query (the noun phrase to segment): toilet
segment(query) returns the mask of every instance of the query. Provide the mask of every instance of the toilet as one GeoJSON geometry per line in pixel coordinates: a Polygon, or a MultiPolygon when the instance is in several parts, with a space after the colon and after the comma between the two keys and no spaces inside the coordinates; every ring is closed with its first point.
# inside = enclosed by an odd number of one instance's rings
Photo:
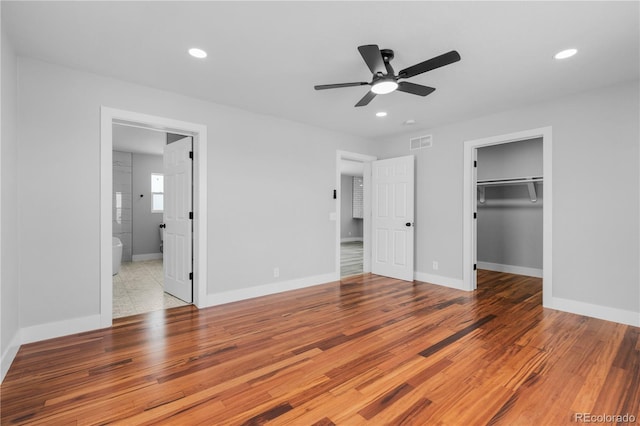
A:
{"type": "Polygon", "coordinates": [[[120,239],[116,237],[112,237],[112,275],[118,274],[121,265],[123,244],[120,239]]]}

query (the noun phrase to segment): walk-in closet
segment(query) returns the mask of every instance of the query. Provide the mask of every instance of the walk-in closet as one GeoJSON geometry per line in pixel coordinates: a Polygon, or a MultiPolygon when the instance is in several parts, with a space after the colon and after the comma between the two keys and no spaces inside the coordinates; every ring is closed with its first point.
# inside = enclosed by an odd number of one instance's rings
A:
{"type": "Polygon", "coordinates": [[[477,267],[481,269],[538,277],[542,277],[543,265],[543,190],[544,186],[543,165],[543,144],[541,138],[533,139],[477,148],[477,267]]]}

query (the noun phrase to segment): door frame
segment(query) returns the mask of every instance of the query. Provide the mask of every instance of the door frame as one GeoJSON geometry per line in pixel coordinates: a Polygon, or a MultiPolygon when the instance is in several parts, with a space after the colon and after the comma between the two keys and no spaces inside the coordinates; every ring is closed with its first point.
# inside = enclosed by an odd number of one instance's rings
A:
{"type": "Polygon", "coordinates": [[[101,327],[110,327],[112,323],[112,304],[113,298],[112,275],[112,156],[113,144],[112,125],[120,123],[155,130],[193,136],[194,163],[193,168],[193,208],[194,212],[193,229],[193,304],[197,307],[204,307],[206,296],[207,270],[207,247],[206,243],[207,227],[207,195],[206,191],[207,173],[206,163],[207,155],[207,127],[203,125],[109,107],[101,106],[100,113],[100,262],[100,317],[101,327]]]}
{"type": "Polygon", "coordinates": [[[341,196],[342,191],[341,184],[341,160],[347,160],[361,162],[364,164],[363,178],[363,202],[364,206],[363,225],[363,273],[371,272],[371,162],[377,160],[377,157],[369,155],[339,150],[336,150],[336,186],[337,190],[336,203],[336,257],[335,261],[336,279],[338,282],[341,278],[341,216],[340,211],[342,199],[341,196]]]}
{"type": "Polygon", "coordinates": [[[477,260],[475,256],[477,240],[473,215],[476,211],[477,195],[476,179],[473,162],[475,158],[477,148],[514,142],[537,138],[542,138],[543,148],[544,201],[543,208],[543,306],[547,307],[551,306],[552,298],[552,208],[552,127],[550,126],[507,134],[465,141],[464,146],[463,181],[463,289],[470,291],[475,290],[476,286],[475,274],[473,267],[477,260]]]}

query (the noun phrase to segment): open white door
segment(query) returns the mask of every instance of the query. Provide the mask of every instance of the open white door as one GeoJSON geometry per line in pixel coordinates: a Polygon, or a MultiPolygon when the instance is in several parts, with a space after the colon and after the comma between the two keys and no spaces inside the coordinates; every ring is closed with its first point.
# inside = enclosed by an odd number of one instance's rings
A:
{"type": "Polygon", "coordinates": [[[413,282],[414,276],[414,156],[406,156],[372,162],[372,222],[373,236],[371,273],[413,282]]]}
{"type": "Polygon", "coordinates": [[[190,216],[192,212],[192,159],[190,155],[192,148],[192,140],[190,136],[164,146],[164,212],[163,216],[164,226],[164,287],[166,292],[188,303],[192,303],[192,220],[190,216]]]}
{"type": "MultiPolygon", "coordinates": [[[[473,269],[471,277],[471,287],[474,291],[477,287],[477,215],[478,207],[477,209],[478,198],[477,175],[477,156],[478,148],[473,148],[473,168],[472,177],[473,181],[472,186],[472,191],[474,195],[474,199],[472,204],[473,212],[472,237],[473,244],[472,247],[472,257],[473,269]]],[[[483,194],[482,201],[484,198],[483,194]]]]}

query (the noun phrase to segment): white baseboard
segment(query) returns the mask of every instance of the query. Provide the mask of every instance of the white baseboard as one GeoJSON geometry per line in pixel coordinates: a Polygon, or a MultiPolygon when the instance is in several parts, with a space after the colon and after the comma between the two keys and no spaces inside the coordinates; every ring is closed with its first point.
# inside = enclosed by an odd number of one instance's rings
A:
{"type": "Polygon", "coordinates": [[[499,264],[487,262],[482,262],[478,261],[477,264],[478,269],[483,269],[492,271],[509,273],[513,274],[529,276],[541,278],[543,277],[543,269],[524,267],[511,265],[499,264]]]}
{"type": "Polygon", "coordinates": [[[334,273],[320,275],[307,277],[285,281],[278,282],[252,287],[211,294],[207,294],[206,305],[201,307],[214,306],[237,301],[293,290],[304,288],[336,281],[334,273]]]}
{"type": "Polygon", "coordinates": [[[555,297],[552,297],[550,305],[544,307],[571,313],[600,319],[629,325],[633,326],[640,327],[640,312],[630,311],[582,302],[578,301],[555,297]]]}
{"type": "Polygon", "coordinates": [[[12,363],[16,356],[21,344],[21,335],[19,329],[15,334],[11,341],[9,345],[2,355],[0,361],[0,383],[3,381],[12,363]]]}
{"type": "Polygon", "coordinates": [[[162,253],[149,253],[147,254],[132,255],[132,262],[143,261],[160,259],[164,258],[162,253]]]}
{"type": "Polygon", "coordinates": [[[470,290],[466,288],[462,279],[458,279],[426,273],[415,271],[414,276],[416,280],[429,283],[447,287],[467,291],[470,290]]]}
{"type": "Polygon", "coordinates": [[[63,336],[97,329],[101,328],[101,316],[98,314],[85,317],[77,318],[55,322],[26,327],[21,329],[21,343],[24,344],[63,336]]]}
{"type": "Polygon", "coordinates": [[[340,242],[342,243],[347,242],[354,242],[358,241],[362,242],[363,241],[363,237],[348,237],[344,238],[341,238],[340,242]]]}

